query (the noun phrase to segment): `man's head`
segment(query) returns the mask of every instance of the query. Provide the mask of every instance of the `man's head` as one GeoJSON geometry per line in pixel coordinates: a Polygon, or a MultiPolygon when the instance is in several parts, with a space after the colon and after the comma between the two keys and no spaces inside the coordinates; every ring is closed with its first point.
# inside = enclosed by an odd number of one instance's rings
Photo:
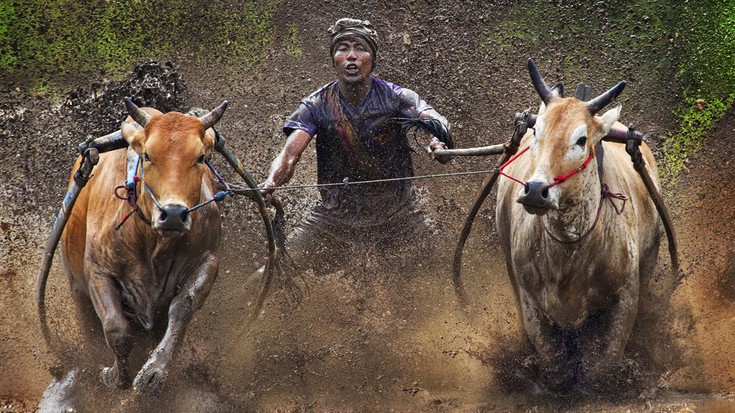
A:
{"type": "Polygon", "coordinates": [[[363,48],[369,51],[372,61],[373,68],[377,60],[377,46],[378,36],[369,20],[360,20],[349,18],[341,18],[334,23],[329,29],[330,37],[330,55],[334,61],[335,54],[340,41],[347,40],[354,41],[362,45],[363,48]]]}

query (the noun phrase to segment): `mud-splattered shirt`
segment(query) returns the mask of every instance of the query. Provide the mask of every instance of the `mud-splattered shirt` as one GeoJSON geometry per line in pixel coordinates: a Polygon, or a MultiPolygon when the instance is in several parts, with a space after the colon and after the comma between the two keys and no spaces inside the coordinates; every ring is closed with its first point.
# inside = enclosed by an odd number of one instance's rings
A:
{"type": "MultiPolygon", "coordinates": [[[[370,91],[358,106],[354,106],[343,97],[336,81],[329,83],[301,101],[300,105],[285,124],[283,130],[288,137],[294,129],[304,130],[316,139],[318,183],[333,183],[406,177],[413,176],[411,150],[399,124],[389,119],[394,118],[414,118],[431,107],[413,91],[374,77],[370,91]]],[[[413,187],[410,180],[387,183],[324,187],[320,189],[323,206],[353,223],[356,216],[383,221],[411,202],[413,198],[413,187]]]]}

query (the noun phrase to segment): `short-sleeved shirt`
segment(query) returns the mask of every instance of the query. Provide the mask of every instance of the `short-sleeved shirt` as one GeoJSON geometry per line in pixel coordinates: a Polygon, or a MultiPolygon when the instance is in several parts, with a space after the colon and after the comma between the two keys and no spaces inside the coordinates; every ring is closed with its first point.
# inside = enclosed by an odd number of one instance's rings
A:
{"type": "MultiPolygon", "coordinates": [[[[399,123],[390,119],[395,118],[415,118],[431,107],[413,91],[374,77],[370,91],[358,106],[354,106],[345,99],[335,81],[325,85],[303,100],[282,128],[287,136],[295,129],[303,130],[316,138],[318,184],[408,177],[413,176],[410,147],[399,123]]],[[[377,214],[384,217],[403,207],[413,199],[413,187],[410,179],[388,183],[324,187],[320,188],[323,206],[335,213],[371,217],[377,214]]]]}

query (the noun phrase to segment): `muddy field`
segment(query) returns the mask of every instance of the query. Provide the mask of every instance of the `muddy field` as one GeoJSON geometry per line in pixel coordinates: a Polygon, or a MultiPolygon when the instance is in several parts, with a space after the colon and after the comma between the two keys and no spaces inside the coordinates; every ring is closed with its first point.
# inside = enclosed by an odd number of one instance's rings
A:
{"type": "MultiPolygon", "coordinates": [[[[305,298],[297,308],[290,308],[276,295],[255,322],[248,319],[256,293],[250,276],[263,262],[266,239],[254,204],[243,198],[224,202],[225,246],[220,276],[206,304],[194,317],[164,392],[156,398],[101,387],[96,379],[100,368],[112,362],[100,331],[82,331],[75,318],[66,277],[57,254],[46,296],[51,328],[64,353],[79,363],[75,374],[49,391],[44,407],[57,412],[71,405],[78,411],[251,411],[622,412],[735,412],[735,200],[731,187],[735,174],[735,112],[732,108],[676,182],[663,189],[677,232],[684,279],[670,295],[663,292],[670,281],[665,239],[656,271],[646,277],[639,318],[626,355],[638,363],[644,384],[633,394],[620,398],[534,396],[529,385],[514,374],[530,353],[495,233],[494,200],[490,199],[481,210],[466,248],[463,272],[471,303],[461,309],[451,286],[451,260],[461,226],[482,180],[482,175],[417,181],[421,202],[438,227],[432,238],[398,251],[344,250],[345,264],[339,271],[305,277],[305,298]]],[[[571,91],[578,82],[589,83],[598,94],[624,78],[622,122],[646,131],[657,154],[663,139],[677,127],[671,109],[680,98],[673,67],[667,67],[665,49],[641,65],[609,59],[602,44],[591,46],[599,52],[581,63],[584,79],[570,76],[566,52],[576,45],[574,36],[547,36],[528,45],[521,39],[507,38],[507,47],[491,48],[478,39],[487,39],[495,22],[513,13],[513,2],[476,3],[439,7],[428,0],[402,3],[360,2],[359,14],[350,2],[327,2],[319,9],[303,4],[279,3],[271,52],[256,66],[240,68],[195,65],[183,55],[171,66],[150,63],[134,69],[123,81],[88,77],[69,79],[64,97],[36,96],[22,79],[0,78],[0,400],[0,411],[34,411],[52,378],[50,371],[57,359],[47,351],[38,325],[34,289],[44,243],[61,202],[78,143],[89,134],[99,136],[113,131],[123,118],[121,97],[131,95],[163,110],[185,110],[193,106],[212,108],[226,99],[230,104],[219,129],[258,182],[265,178],[270,162],[285,141],[279,128],[301,98],[332,79],[325,28],[339,17],[358,14],[373,21],[382,39],[377,75],[415,90],[452,122],[458,148],[502,143],[510,137],[513,113],[539,104],[525,69],[525,60],[532,55],[550,84],[560,81],[571,91]],[[300,28],[301,57],[285,54],[280,46],[292,23],[300,28]]],[[[457,159],[443,167],[420,153],[414,157],[416,175],[483,170],[493,167],[495,159],[457,159]]],[[[289,227],[298,224],[318,196],[314,188],[277,192],[286,205],[289,227]]],[[[292,184],[316,182],[314,146],[303,157],[292,184]]],[[[139,367],[159,337],[137,341],[133,364],[139,367]]],[[[221,158],[215,160],[229,181],[238,182],[221,158]]]]}

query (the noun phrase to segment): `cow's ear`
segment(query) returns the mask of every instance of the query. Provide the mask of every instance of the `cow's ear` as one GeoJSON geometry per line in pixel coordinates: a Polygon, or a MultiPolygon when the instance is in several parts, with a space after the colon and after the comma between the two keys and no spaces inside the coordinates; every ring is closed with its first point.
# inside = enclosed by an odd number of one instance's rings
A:
{"type": "Polygon", "coordinates": [[[205,152],[206,153],[211,153],[214,147],[215,141],[215,134],[214,129],[210,128],[205,131],[205,132],[204,136],[202,140],[204,146],[205,152]]]}
{"type": "Polygon", "coordinates": [[[563,86],[561,83],[557,83],[551,90],[552,97],[555,98],[559,98],[563,97],[563,86]]]}
{"type": "Polygon", "coordinates": [[[618,120],[620,116],[622,106],[619,102],[616,106],[604,113],[601,117],[603,123],[602,126],[603,132],[603,136],[607,134],[613,126],[618,120]]]}
{"type": "Polygon", "coordinates": [[[136,153],[141,154],[143,149],[143,141],[145,136],[145,132],[143,129],[139,129],[131,122],[125,122],[121,125],[121,133],[128,143],[128,144],[136,153]]]}

